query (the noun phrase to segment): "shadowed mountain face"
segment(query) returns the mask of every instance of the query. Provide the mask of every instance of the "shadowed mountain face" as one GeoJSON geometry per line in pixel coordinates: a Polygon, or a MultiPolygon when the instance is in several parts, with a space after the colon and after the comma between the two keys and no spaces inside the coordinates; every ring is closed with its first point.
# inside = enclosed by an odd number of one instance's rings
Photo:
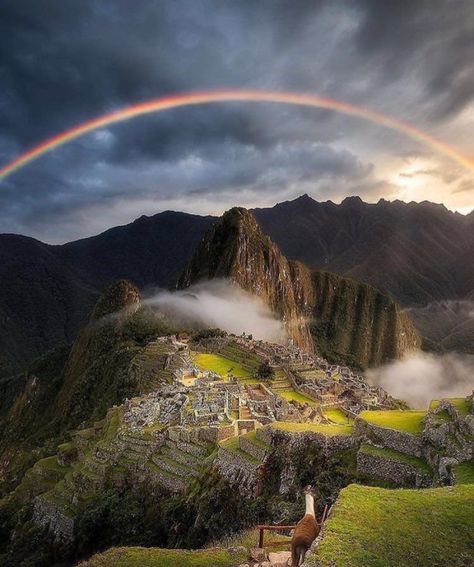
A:
{"type": "Polygon", "coordinates": [[[275,244],[263,233],[252,214],[244,208],[234,208],[227,212],[204,237],[178,282],[180,289],[201,281],[217,278],[229,278],[247,291],[260,297],[285,322],[288,333],[297,345],[306,350],[316,350],[332,360],[348,362],[361,367],[378,364],[394,358],[398,358],[406,352],[419,347],[421,340],[410,319],[391,298],[368,285],[330,273],[310,270],[302,262],[288,261],[275,244]]]}
{"type": "Polygon", "coordinates": [[[282,203],[267,209],[256,209],[254,213],[263,231],[269,235],[287,257],[301,261],[310,267],[339,273],[370,284],[384,292],[388,292],[404,305],[420,305],[444,299],[464,298],[474,290],[474,214],[466,216],[448,211],[444,206],[426,202],[420,204],[380,201],[376,204],[366,204],[357,197],[346,198],[339,206],[329,202],[319,203],[305,195],[295,200],[282,203]]]}
{"type": "MultiPolygon", "coordinates": [[[[311,268],[322,269],[363,281],[391,294],[404,306],[421,306],[434,303],[434,307],[421,313],[410,312],[424,334],[436,342],[468,352],[473,350],[474,317],[469,317],[446,330],[452,338],[446,341],[438,336],[447,326],[437,316],[436,302],[446,299],[474,300],[474,213],[464,216],[450,212],[442,206],[425,202],[420,204],[382,201],[375,205],[366,204],[357,198],[348,198],[340,205],[316,202],[306,195],[293,201],[282,203],[272,208],[255,210],[254,214],[263,230],[289,259],[299,260],[311,268]]],[[[21,369],[35,357],[62,343],[70,343],[77,333],[80,325],[104,288],[120,278],[129,279],[142,289],[149,286],[172,287],[204,234],[217,219],[174,212],[165,212],[149,217],[141,217],[129,225],[113,228],[97,236],[59,246],[50,246],[34,239],[16,235],[0,234],[0,377],[21,369]]]]}
{"type": "Polygon", "coordinates": [[[5,234],[0,236],[0,353],[0,376],[6,376],[25,367],[32,359],[61,344],[70,343],[77,334],[79,328],[104,288],[121,278],[131,280],[142,289],[148,286],[173,287],[177,277],[205,231],[216,219],[172,212],[165,212],[151,217],[141,217],[129,225],[113,228],[97,236],[59,246],[51,246],[27,237],[5,234]]]}

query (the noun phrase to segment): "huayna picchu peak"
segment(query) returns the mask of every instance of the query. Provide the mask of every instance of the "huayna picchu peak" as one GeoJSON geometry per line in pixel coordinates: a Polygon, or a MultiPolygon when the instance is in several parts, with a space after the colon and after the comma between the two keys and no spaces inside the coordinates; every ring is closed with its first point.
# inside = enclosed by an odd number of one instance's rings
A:
{"type": "Polygon", "coordinates": [[[229,279],[250,293],[259,297],[284,321],[287,332],[297,346],[304,350],[319,352],[334,360],[345,361],[360,367],[376,365],[391,359],[400,357],[411,350],[419,348],[421,340],[408,315],[390,298],[369,285],[326,272],[311,270],[300,262],[288,260],[270,238],[263,233],[251,211],[241,208],[233,208],[224,214],[206,234],[177,282],[180,289],[202,281],[218,278],[229,279]]]}

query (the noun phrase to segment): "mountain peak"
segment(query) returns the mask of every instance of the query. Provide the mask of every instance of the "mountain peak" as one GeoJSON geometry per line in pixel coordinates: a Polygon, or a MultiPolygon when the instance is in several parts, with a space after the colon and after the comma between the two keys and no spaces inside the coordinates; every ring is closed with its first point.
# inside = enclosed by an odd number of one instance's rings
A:
{"type": "Polygon", "coordinates": [[[128,281],[123,279],[111,285],[107,288],[97,302],[92,313],[90,320],[96,321],[108,315],[119,312],[123,310],[130,310],[134,311],[139,307],[140,301],[140,296],[138,288],[128,281]]]}

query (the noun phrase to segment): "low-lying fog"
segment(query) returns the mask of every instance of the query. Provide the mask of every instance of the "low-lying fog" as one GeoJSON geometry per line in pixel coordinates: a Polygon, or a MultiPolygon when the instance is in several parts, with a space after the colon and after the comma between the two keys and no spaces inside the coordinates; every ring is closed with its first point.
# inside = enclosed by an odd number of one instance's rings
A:
{"type": "Polygon", "coordinates": [[[272,342],[284,343],[286,336],[283,325],[273,314],[269,308],[259,299],[250,295],[237,286],[226,280],[214,280],[192,286],[182,291],[159,291],[144,301],[148,304],[160,310],[165,316],[186,326],[196,325],[202,327],[219,328],[233,334],[252,334],[254,338],[272,342]]]}
{"type": "Polygon", "coordinates": [[[366,375],[370,383],[380,385],[393,396],[407,402],[412,408],[421,409],[426,409],[430,400],[445,397],[459,397],[469,395],[474,387],[474,355],[463,355],[454,353],[438,354],[416,352],[408,355],[402,359],[377,368],[368,370],[366,375]]]}

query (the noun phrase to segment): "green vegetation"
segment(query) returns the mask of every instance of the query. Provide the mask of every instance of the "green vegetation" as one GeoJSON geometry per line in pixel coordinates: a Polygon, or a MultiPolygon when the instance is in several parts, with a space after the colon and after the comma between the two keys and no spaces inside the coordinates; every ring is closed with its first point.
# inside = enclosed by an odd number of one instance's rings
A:
{"type": "Polygon", "coordinates": [[[93,557],[89,561],[81,563],[78,567],[211,567],[234,567],[246,559],[246,553],[243,553],[231,555],[227,550],[219,549],[207,549],[194,551],[151,548],[129,547],[127,548],[114,548],[93,557]]]}
{"type": "Polygon", "coordinates": [[[351,485],[342,491],[332,514],[325,526],[325,536],[315,555],[307,559],[308,563],[320,567],[327,567],[334,565],[338,567],[420,567],[468,566],[474,562],[472,510],[474,502],[474,486],[461,486],[421,490],[393,490],[355,485],[351,485]]]}
{"type": "Polygon", "coordinates": [[[316,402],[307,396],[292,389],[290,390],[278,391],[279,395],[288,401],[296,401],[302,404],[308,404],[314,406],[316,405],[316,402]]]}
{"type": "Polygon", "coordinates": [[[423,427],[422,421],[426,414],[426,412],[409,410],[388,410],[386,411],[364,411],[359,414],[359,417],[368,423],[382,427],[393,429],[412,434],[417,435],[421,434],[423,427]]]}
{"type": "Polygon", "coordinates": [[[427,462],[421,458],[409,455],[387,448],[382,448],[367,444],[360,446],[360,452],[367,454],[376,456],[395,461],[412,466],[419,471],[432,474],[432,471],[427,462]]]}
{"type": "Polygon", "coordinates": [[[263,380],[269,380],[273,378],[275,373],[274,369],[272,367],[268,362],[264,361],[258,366],[257,373],[258,377],[263,380]]]}
{"type": "MultiPolygon", "coordinates": [[[[467,398],[447,398],[446,400],[456,409],[457,409],[462,416],[467,416],[470,412],[470,405],[467,398]]],[[[429,409],[432,410],[436,409],[440,404],[440,400],[432,400],[429,409]]]]}
{"type": "Polygon", "coordinates": [[[343,411],[337,408],[328,408],[323,411],[323,415],[328,419],[333,422],[337,424],[344,425],[349,425],[354,421],[348,417],[343,411]]]}
{"type": "Polygon", "coordinates": [[[353,430],[351,425],[323,424],[305,423],[283,422],[273,422],[270,426],[283,431],[298,433],[307,432],[321,433],[328,436],[343,435],[351,435],[353,430]]]}
{"type": "Polygon", "coordinates": [[[455,477],[456,484],[474,484],[474,460],[472,459],[465,462],[454,466],[453,470],[455,477]]]}
{"type": "Polygon", "coordinates": [[[238,379],[249,380],[252,378],[251,373],[240,363],[218,354],[196,353],[194,356],[194,361],[202,370],[215,372],[223,378],[227,378],[229,369],[238,379]]]}

